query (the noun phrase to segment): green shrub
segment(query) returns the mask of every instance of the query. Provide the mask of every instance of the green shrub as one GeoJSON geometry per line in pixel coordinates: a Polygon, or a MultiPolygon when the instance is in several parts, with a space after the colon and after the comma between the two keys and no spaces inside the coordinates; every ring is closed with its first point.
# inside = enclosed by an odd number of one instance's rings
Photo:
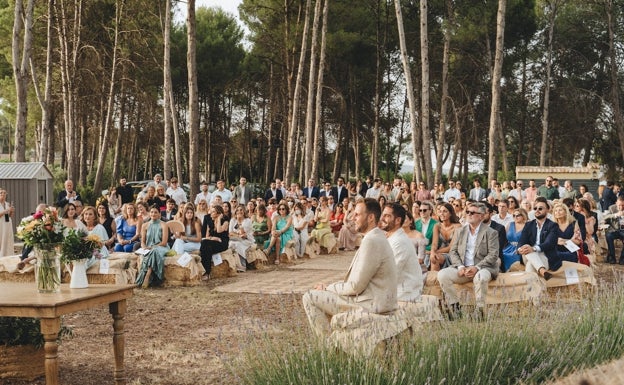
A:
{"type": "MultiPolygon", "coordinates": [[[[0,317],[0,345],[16,346],[17,345],[33,345],[38,348],[43,346],[44,340],[40,330],[40,323],[39,319],[26,317],[22,318],[18,317],[0,317]]],[[[72,337],[72,330],[62,325],[58,337],[58,341],[65,337],[72,337]]]]}
{"type": "MultiPolygon", "coordinates": [[[[236,371],[244,384],[506,384],[537,384],[570,373],[578,368],[592,367],[622,356],[624,352],[624,296],[622,288],[612,287],[599,290],[594,297],[583,302],[553,301],[536,308],[523,305],[510,305],[492,309],[486,322],[479,323],[469,320],[424,324],[408,338],[401,338],[389,345],[384,354],[368,358],[354,357],[315,343],[309,330],[293,330],[289,341],[280,343],[271,338],[252,342],[243,359],[248,370],[242,372],[236,371]]],[[[241,366],[239,362],[231,363],[233,370],[241,366]]]]}

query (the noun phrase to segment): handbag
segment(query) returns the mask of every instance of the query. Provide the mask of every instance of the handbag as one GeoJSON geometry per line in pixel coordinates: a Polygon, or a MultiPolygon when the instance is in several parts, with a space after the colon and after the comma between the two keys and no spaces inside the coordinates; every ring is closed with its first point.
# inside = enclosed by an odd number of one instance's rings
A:
{"type": "Polygon", "coordinates": [[[583,250],[583,242],[581,242],[580,246],[579,244],[579,249],[577,252],[578,259],[578,263],[580,263],[589,266],[591,265],[591,263],[589,259],[585,254],[583,250]]]}

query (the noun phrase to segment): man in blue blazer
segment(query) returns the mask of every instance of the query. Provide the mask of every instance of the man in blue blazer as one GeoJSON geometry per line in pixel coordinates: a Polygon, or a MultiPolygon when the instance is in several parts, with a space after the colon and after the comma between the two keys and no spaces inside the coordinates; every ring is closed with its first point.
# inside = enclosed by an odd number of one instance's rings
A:
{"type": "Polygon", "coordinates": [[[529,221],[523,228],[518,245],[518,252],[523,258],[526,267],[525,271],[535,272],[546,280],[550,279],[552,275],[549,271],[557,271],[562,265],[562,259],[558,256],[556,247],[558,241],[557,232],[557,224],[547,218],[549,207],[547,200],[542,197],[538,197],[535,202],[535,220],[529,221]]]}

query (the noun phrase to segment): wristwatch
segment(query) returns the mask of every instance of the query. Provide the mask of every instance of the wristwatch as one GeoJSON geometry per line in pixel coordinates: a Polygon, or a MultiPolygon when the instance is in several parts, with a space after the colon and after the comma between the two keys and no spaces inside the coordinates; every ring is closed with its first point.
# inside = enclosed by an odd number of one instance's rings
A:
{"type": "Polygon", "coordinates": [[[538,251],[537,246],[533,246],[533,248],[532,246],[533,252],[537,252],[538,251]]]}

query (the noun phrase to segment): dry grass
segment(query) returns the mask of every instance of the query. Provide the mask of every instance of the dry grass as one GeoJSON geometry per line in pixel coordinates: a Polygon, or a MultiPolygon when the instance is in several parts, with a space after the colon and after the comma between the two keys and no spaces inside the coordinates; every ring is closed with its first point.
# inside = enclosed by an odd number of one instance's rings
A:
{"type": "MultiPolygon", "coordinates": [[[[307,322],[298,295],[271,295],[219,293],[210,289],[227,282],[246,279],[250,274],[263,274],[263,271],[253,271],[231,278],[213,280],[195,287],[137,290],[128,305],[128,312],[125,319],[126,333],[126,372],[129,385],[164,384],[241,384],[238,374],[248,369],[244,365],[234,366],[234,374],[228,367],[252,343],[261,346],[264,339],[286,344],[303,340],[301,334],[308,333],[307,322]]],[[[64,324],[74,326],[74,337],[64,342],[59,349],[60,369],[60,383],[67,385],[113,384],[112,330],[111,319],[106,306],[70,315],[64,318],[64,324]]],[[[590,384],[624,384],[624,376],[619,369],[624,363],[623,359],[557,381],[554,385],[582,384],[581,379],[587,378],[590,384]]],[[[597,268],[597,275],[602,285],[622,282],[623,268],[602,265],[597,268]]],[[[20,385],[30,384],[41,385],[46,381],[41,379],[34,382],[5,381],[0,383],[20,385]]],[[[259,355],[255,359],[261,361],[267,358],[259,355]]],[[[523,313],[531,310],[520,307],[523,313]]]]}

